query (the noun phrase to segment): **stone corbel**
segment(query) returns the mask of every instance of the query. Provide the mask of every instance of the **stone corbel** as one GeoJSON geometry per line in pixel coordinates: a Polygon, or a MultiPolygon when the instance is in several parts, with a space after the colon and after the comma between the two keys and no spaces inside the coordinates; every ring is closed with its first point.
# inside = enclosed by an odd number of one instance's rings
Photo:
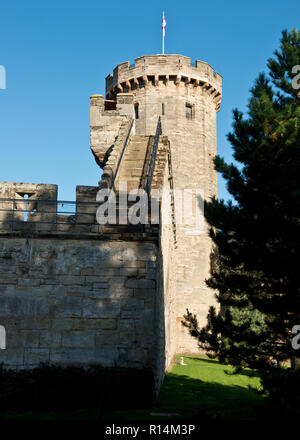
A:
{"type": "Polygon", "coordinates": [[[148,83],[149,82],[148,79],[147,75],[144,75],[143,78],[144,85],[146,86],[148,83]]]}
{"type": "Polygon", "coordinates": [[[118,82],[117,89],[121,92],[123,92],[123,87],[120,82],[119,84],[118,82]]]}
{"type": "Polygon", "coordinates": [[[200,83],[200,81],[199,80],[195,80],[194,84],[193,85],[194,87],[198,87],[200,83]]]}
{"type": "Polygon", "coordinates": [[[158,86],[159,81],[158,76],[159,75],[155,75],[154,78],[154,85],[157,86],[158,86]]]}
{"type": "Polygon", "coordinates": [[[137,78],[135,78],[134,77],[133,82],[136,86],[137,88],[139,85],[139,83],[137,78]]]}
{"type": "Polygon", "coordinates": [[[131,84],[129,80],[127,80],[126,83],[125,83],[128,89],[128,91],[131,91],[131,84]]]}
{"type": "Polygon", "coordinates": [[[213,101],[216,105],[216,111],[219,112],[220,110],[221,103],[222,99],[222,95],[218,95],[217,97],[213,99],[213,101]]]}
{"type": "Polygon", "coordinates": [[[175,83],[176,85],[180,84],[181,79],[181,75],[177,75],[176,78],[175,83]]]}
{"type": "Polygon", "coordinates": [[[213,99],[213,101],[216,105],[220,104],[222,99],[222,95],[219,95],[213,99]]]}
{"type": "Polygon", "coordinates": [[[214,91],[211,95],[212,98],[214,98],[220,93],[216,90],[214,90],[214,91]]]}
{"type": "Polygon", "coordinates": [[[190,77],[186,77],[185,79],[185,83],[186,85],[190,84],[191,80],[191,78],[190,77]]]}

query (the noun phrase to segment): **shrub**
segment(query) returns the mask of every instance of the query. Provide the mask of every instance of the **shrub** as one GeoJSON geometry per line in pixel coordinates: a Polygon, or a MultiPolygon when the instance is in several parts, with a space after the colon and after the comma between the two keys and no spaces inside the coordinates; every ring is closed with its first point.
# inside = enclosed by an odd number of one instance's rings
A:
{"type": "Polygon", "coordinates": [[[0,411],[6,411],[23,410],[27,411],[50,410],[99,409],[132,409],[151,406],[154,386],[153,375],[151,371],[126,368],[106,368],[98,366],[81,367],[71,366],[62,367],[42,364],[38,367],[30,370],[6,370],[0,366],[0,411]]]}

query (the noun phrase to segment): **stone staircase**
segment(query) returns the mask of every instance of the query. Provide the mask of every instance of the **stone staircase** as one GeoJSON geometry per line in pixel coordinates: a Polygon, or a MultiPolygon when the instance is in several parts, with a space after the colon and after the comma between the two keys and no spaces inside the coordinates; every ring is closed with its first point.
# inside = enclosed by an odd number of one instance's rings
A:
{"type": "Polygon", "coordinates": [[[126,149],[115,184],[115,188],[119,188],[120,181],[121,182],[127,181],[127,192],[140,188],[144,188],[146,182],[149,164],[154,138],[153,136],[132,135],[126,149]]]}
{"type": "MultiPolygon", "coordinates": [[[[111,223],[105,226],[105,230],[112,232],[114,231],[119,234],[138,232],[142,234],[147,231],[158,234],[158,224],[146,225],[136,224],[124,220],[131,216],[130,211],[138,200],[131,201],[126,198],[124,199],[122,192],[127,188],[127,196],[130,191],[141,189],[145,189],[149,171],[149,167],[153,150],[155,136],[149,136],[130,134],[129,126],[124,124],[122,130],[105,166],[103,175],[99,187],[110,188],[115,192],[116,211],[116,224],[111,223]],[[128,140],[126,146],[124,143],[127,136],[128,140]]],[[[154,188],[158,189],[162,186],[163,175],[167,158],[168,145],[168,141],[166,137],[160,137],[156,157],[154,164],[154,170],[152,183],[154,188]]],[[[150,205],[147,213],[150,215],[150,205]]]]}

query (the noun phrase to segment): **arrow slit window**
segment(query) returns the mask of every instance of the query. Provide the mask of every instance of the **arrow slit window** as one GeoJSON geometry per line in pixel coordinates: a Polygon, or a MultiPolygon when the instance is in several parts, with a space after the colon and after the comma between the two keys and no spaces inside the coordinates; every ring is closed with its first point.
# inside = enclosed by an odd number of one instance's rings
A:
{"type": "Polygon", "coordinates": [[[193,119],[193,115],[194,111],[193,110],[193,106],[191,104],[187,103],[186,104],[186,118],[189,119],[193,119]]]}
{"type": "Polygon", "coordinates": [[[137,104],[136,103],[134,107],[135,113],[135,119],[139,119],[139,105],[137,104]]]}

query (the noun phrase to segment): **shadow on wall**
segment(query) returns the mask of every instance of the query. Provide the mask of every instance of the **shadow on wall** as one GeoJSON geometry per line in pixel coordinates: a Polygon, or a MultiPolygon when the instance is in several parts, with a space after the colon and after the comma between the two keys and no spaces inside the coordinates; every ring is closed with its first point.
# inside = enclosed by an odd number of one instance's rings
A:
{"type": "MultiPolygon", "coordinates": [[[[157,333],[157,320],[163,316],[163,301],[157,302],[157,244],[153,241],[138,241],[133,238],[129,241],[105,240],[82,240],[50,238],[24,238],[20,235],[16,237],[0,236],[0,274],[1,284],[0,307],[0,324],[6,328],[6,350],[0,350],[0,361],[11,368],[32,368],[38,366],[40,362],[61,365],[83,365],[96,364],[110,367],[117,366],[135,368],[162,368],[157,363],[158,338],[157,333]],[[157,307],[161,307],[162,311],[157,311],[157,307]]],[[[164,357],[164,346],[160,345],[160,356],[164,357]]]]}

